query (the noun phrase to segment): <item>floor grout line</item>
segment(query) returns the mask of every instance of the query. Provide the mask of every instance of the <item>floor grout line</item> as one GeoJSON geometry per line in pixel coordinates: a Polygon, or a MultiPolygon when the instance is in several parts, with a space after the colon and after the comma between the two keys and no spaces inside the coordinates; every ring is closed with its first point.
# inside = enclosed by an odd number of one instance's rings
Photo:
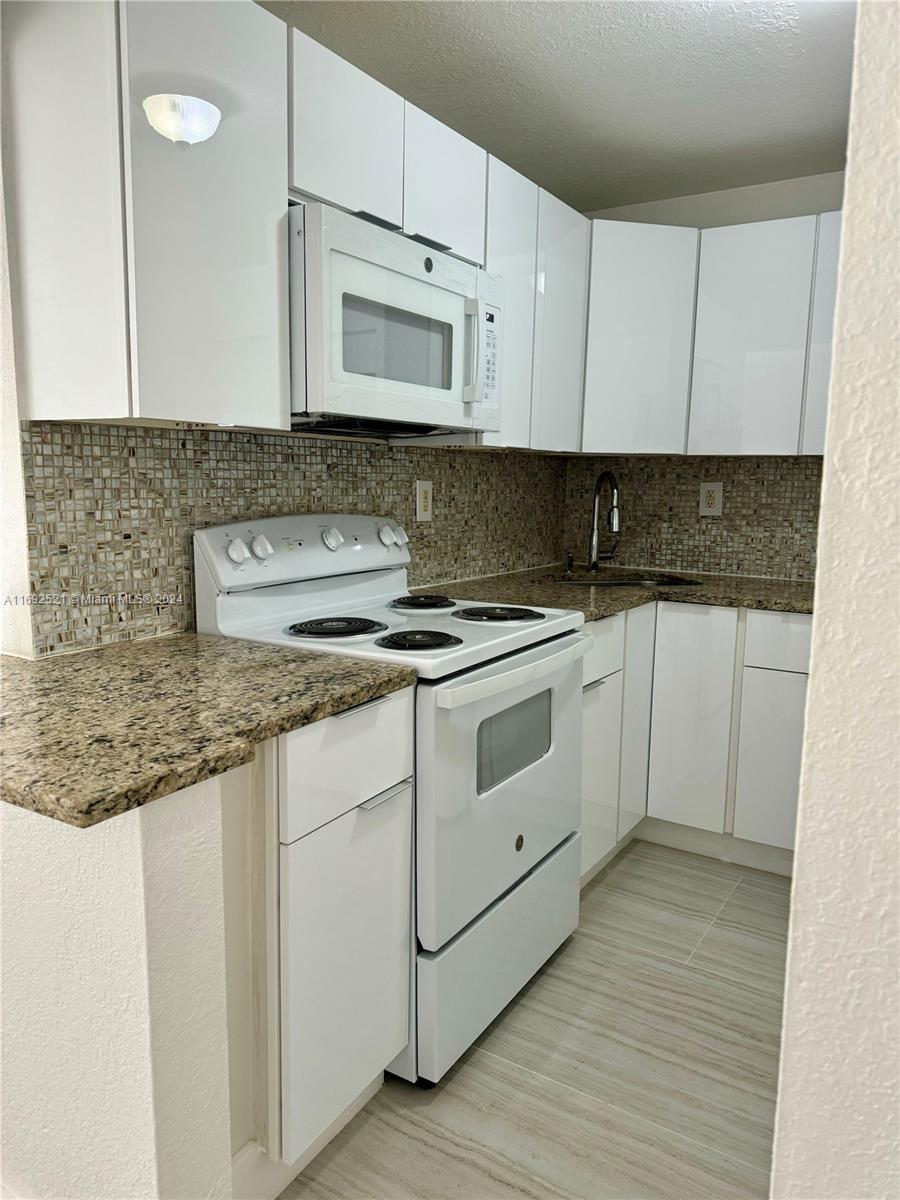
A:
{"type": "Polygon", "coordinates": [[[690,965],[695,953],[700,947],[705,938],[712,928],[728,902],[734,895],[740,882],[740,876],[733,888],[724,899],[720,907],[712,919],[688,958],[685,965],[690,965]]]}
{"type": "Polygon", "coordinates": [[[516,1068],[592,1102],[596,1104],[670,1134],[707,1151],[711,1151],[745,1167],[767,1174],[770,1169],[726,1153],[718,1147],[710,1145],[669,1126],[664,1125],[632,1110],[621,1107],[519,1063],[477,1045],[473,1049],[478,1053],[482,1053],[516,1068]]]}

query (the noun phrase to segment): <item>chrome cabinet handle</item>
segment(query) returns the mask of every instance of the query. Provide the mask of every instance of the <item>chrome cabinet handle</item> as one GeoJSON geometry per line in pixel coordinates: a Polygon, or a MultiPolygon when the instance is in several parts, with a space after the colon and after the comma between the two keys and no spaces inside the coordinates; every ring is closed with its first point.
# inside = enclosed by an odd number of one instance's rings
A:
{"type": "Polygon", "coordinates": [[[388,693],[387,695],[375,698],[332,715],[336,719],[345,718],[376,706],[391,698],[396,693],[388,693]]]}
{"type": "Polygon", "coordinates": [[[583,686],[583,692],[593,690],[602,685],[606,682],[606,678],[602,678],[591,682],[583,686]]]}
{"type": "Polygon", "coordinates": [[[359,805],[359,808],[371,811],[402,792],[408,789],[411,785],[412,781],[410,777],[374,796],[369,800],[359,805]]]}

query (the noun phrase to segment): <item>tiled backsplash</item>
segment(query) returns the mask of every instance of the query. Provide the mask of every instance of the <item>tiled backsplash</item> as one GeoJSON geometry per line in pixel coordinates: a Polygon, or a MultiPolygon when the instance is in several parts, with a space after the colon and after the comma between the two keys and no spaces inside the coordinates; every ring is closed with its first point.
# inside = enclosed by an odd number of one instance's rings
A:
{"type": "Polygon", "coordinates": [[[302,511],[368,512],[397,518],[411,534],[412,584],[498,573],[556,561],[563,518],[564,466],[561,459],[515,453],[384,446],[272,434],[79,424],[35,423],[24,427],[23,446],[33,593],[102,596],[102,600],[82,605],[37,604],[32,608],[35,653],[74,649],[193,627],[192,530],[237,519],[302,511]],[[415,479],[433,480],[433,521],[415,522],[415,479]],[[145,604],[117,599],[122,592],[151,596],[145,604]],[[173,603],[154,603],[156,595],[182,597],[173,603]]]}
{"type": "Polygon", "coordinates": [[[396,517],[411,534],[413,585],[500,573],[560,561],[566,548],[585,558],[594,477],[605,465],[615,470],[622,488],[623,532],[616,561],[628,564],[804,579],[813,577],[821,458],[690,458],[642,457],[593,460],[508,452],[377,445],[274,434],[79,424],[35,423],[22,428],[32,594],[50,599],[31,608],[36,655],[193,628],[192,530],[234,519],[301,511],[368,512],[396,517]],[[724,481],[724,517],[698,517],[700,480],[724,481]],[[414,480],[434,481],[434,520],[428,524],[415,522],[414,480]]]}
{"type": "MultiPolygon", "coordinates": [[[[611,468],[619,482],[622,529],[615,561],[629,565],[807,580],[814,578],[816,537],[822,465],[821,457],[706,457],[638,456],[570,460],[567,474],[565,548],[573,550],[577,560],[585,560],[589,539],[594,481],[601,470],[611,468]],[[699,516],[701,482],[723,482],[723,512],[721,517],[699,516]]],[[[604,516],[610,502],[606,491],[601,502],[604,516]]],[[[602,544],[605,549],[612,541],[607,537],[602,544]]]]}

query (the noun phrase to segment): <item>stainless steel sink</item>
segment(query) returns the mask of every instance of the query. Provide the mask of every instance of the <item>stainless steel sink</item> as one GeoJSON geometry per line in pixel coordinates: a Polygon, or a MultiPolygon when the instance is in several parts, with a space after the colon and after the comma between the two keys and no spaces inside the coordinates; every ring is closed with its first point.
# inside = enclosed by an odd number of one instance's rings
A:
{"type": "Polygon", "coordinates": [[[666,573],[636,573],[632,576],[607,576],[601,572],[591,573],[582,571],[573,573],[561,573],[546,576],[548,582],[573,586],[606,588],[621,587],[639,587],[651,589],[661,589],[696,585],[698,581],[666,573]]]}

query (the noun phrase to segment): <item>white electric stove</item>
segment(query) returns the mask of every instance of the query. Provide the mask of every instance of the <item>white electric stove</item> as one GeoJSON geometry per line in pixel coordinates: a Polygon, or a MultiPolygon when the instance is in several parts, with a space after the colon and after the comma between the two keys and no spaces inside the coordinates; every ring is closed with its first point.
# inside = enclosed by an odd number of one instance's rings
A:
{"type": "Polygon", "coordinates": [[[198,631],[411,666],[417,671],[415,749],[416,874],[415,990],[410,1045],[391,1070],[418,1083],[435,1083],[578,924],[582,657],[590,642],[578,632],[584,614],[573,610],[482,604],[442,594],[411,595],[408,589],[409,540],[401,525],[381,517],[304,514],[198,530],[194,537],[198,631]]]}

